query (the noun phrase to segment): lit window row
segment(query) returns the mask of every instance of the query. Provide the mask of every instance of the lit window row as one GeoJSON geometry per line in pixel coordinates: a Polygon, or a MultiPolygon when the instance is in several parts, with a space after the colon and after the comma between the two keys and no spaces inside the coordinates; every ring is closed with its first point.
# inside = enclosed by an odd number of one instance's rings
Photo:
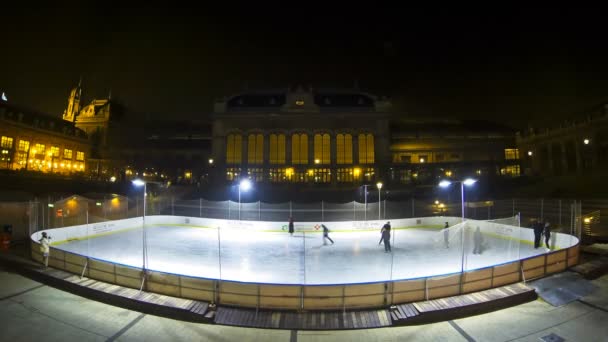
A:
{"type": "MultiPolygon", "coordinates": [[[[326,165],[331,164],[331,139],[329,134],[314,134],[312,142],[312,163],[319,165],[326,165]]],[[[295,165],[306,165],[310,163],[309,146],[309,138],[307,134],[296,134],[291,135],[291,163],[295,165]]],[[[251,165],[264,164],[264,136],[260,134],[249,134],[246,139],[247,145],[247,163],[251,165]]],[[[353,164],[353,138],[351,134],[336,134],[336,164],[353,164]]],[[[286,164],[286,137],[282,134],[270,134],[268,154],[270,164],[286,164]]],[[[243,137],[239,134],[228,134],[226,142],[226,164],[241,164],[243,160],[243,137]]],[[[374,136],[370,134],[359,134],[358,139],[358,151],[359,163],[366,164],[371,164],[375,163],[374,142],[374,136]]]]}

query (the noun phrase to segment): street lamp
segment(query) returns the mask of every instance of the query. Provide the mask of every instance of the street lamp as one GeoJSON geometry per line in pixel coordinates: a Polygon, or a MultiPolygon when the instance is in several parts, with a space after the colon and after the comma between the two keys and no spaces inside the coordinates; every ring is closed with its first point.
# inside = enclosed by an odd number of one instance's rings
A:
{"type": "Polygon", "coordinates": [[[247,191],[251,188],[251,183],[249,179],[242,179],[238,186],[238,191],[239,211],[239,222],[241,219],[241,190],[246,192],[247,191]]]}
{"type": "Polygon", "coordinates": [[[132,184],[138,187],[143,186],[143,205],[142,228],[142,254],[143,260],[142,264],[143,274],[140,290],[141,292],[144,286],[146,271],[147,256],[146,243],[145,219],[146,208],[147,186],[146,187],[147,181],[140,179],[133,179],[132,184]]]}
{"type": "Polygon", "coordinates": [[[378,216],[378,220],[382,219],[381,218],[381,189],[383,185],[383,183],[382,182],[378,182],[376,185],[378,189],[378,209],[379,207],[378,211],[379,215],[378,216]]]}
{"type": "MultiPolygon", "coordinates": [[[[461,201],[462,221],[463,224],[465,219],[464,204],[464,186],[470,186],[477,182],[477,180],[470,178],[459,181],[454,181],[454,182],[446,180],[442,180],[439,184],[440,187],[445,188],[449,187],[452,183],[460,183],[461,187],[461,201]]],[[[461,275],[464,271],[464,242],[465,238],[464,233],[464,224],[461,230],[462,247],[461,264],[461,275]]],[[[461,283],[461,291],[462,289],[462,281],[461,283]]]]}

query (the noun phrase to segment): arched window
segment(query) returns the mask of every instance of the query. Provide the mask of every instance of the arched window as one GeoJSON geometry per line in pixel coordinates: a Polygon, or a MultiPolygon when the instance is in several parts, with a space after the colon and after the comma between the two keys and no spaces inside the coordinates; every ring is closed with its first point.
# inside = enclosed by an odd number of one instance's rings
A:
{"type": "Polygon", "coordinates": [[[366,164],[373,164],[375,159],[374,152],[374,136],[371,134],[360,134],[358,139],[359,145],[358,143],[359,153],[359,163],[366,164]]]}
{"type": "Polygon", "coordinates": [[[352,135],[348,134],[338,134],[336,138],[336,146],[337,160],[337,164],[352,164],[353,162],[352,138],[352,135]]]}
{"type": "Polygon", "coordinates": [[[292,164],[308,164],[308,136],[305,134],[292,134],[292,164]]]}
{"type": "Polygon", "coordinates": [[[269,154],[270,164],[285,164],[285,160],[286,142],[284,134],[270,134],[270,149],[269,154]]]}
{"type": "Polygon", "coordinates": [[[248,137],[248,164],[263,164],[263,134],[250,134],[248,137]]]}
{"type": "Polygon", "coordinates": [[[226,153],[226,164],[241,164],[242,158],[242,136],[239,134],[229,134],[227,138],[226,153]]]}
{"type": "Polygon", "coordinates": [[[315,164],[330,164],[330,138],[329,134],[315,134],[314,139],[314,160],[315,164]]]}

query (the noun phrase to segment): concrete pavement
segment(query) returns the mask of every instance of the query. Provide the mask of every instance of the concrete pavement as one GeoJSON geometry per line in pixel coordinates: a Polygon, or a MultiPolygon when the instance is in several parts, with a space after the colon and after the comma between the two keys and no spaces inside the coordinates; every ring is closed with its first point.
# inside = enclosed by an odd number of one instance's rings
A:
{"type": "Polygon", "coordinates": [[[330,341],[538,341],[542,337],[553,333],[569,341],[608,341],[608,274],[592,282],[600,289],[578,301],[556,308],[540,300],[486,314],[456,320],[425,325],[363,330],[335,331],[296,331],[242,328],[185,322],[149,315],[94,301],[41,284],[0,267],[0,340],[6,341],[107,341],[330,341]]]}

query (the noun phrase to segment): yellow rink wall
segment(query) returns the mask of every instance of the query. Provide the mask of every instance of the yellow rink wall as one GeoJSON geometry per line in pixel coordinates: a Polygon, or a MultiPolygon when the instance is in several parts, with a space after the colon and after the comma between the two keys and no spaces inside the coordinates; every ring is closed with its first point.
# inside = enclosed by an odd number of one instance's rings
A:
{"type": "MultiPolygon", "coordinates": [[[[579,259],[579,243],[571,247],[524,259],[490,267],[460,273],[407,280],[386,281],[362,284],[328,285],[282,285],[250,283],[198,278],[147,270],[143,288],[147,291],[173,296],[206,301],[223,305],[265,309],[310,310],[330,310],[376,308],[390,305],[445,297],[488,289],[541,277],[562,271],[577,264],[579,259]]],[[[52,267],[97,280],[137,289],[141,287],[144,273],[142,269],[99,260],[51,248],[49,263],[52,267]]],[[[31,241],[31,255],[34,260],[42,261],[38,243],[31,241]]]]}

